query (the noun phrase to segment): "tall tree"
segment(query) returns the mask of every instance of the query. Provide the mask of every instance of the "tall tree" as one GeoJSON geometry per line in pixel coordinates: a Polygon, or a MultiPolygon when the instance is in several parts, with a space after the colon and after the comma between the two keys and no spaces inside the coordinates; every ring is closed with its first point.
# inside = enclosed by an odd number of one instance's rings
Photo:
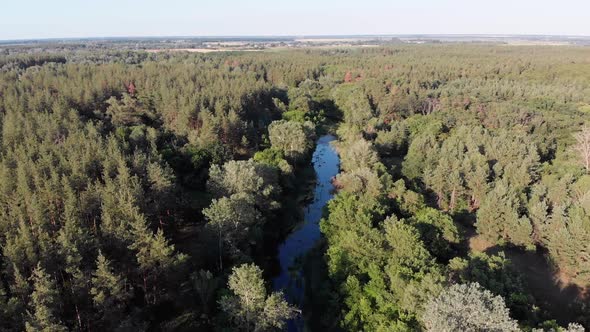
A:
{"type": "Polygon", "coordinates": [[[533,229],[530,221],[527,217],[520,214],[521,206],[520,200],[516,193],[507,186],[503,181],[498,181],[496,185],[486,196],[480,208],[477,213],[477,221],[475,225],[479,234],[481,234],[489,240],[495,243],[507,241],[519,246],[529,247],[532,246],[532,237],[533,229]]]}
{"type": "Polygon", "coordinates": [[[209,207],[203,210],[203,215],[208,219],[208,226],[215,230],[218,240],[219,268],[223,269],[223,262],[224,246],[227,246],[234,258],[243,255],[243,243],[248,240],[252,240],[253,229],[257,224],[261,224],[262,220],[261,215],[244,194],[235,194],[229,197],[223,197],[219,199],[214,199],[209,207]]]}
{"type": "Polygon", "coordinates": [[[145,301],[149,304],[157,304],[161,295],[167,295],[166,289],[162,289],[165,285],[166,278],[173,278],[181,266],[186,262],[187,258],[185,254],[175,252],[175,246],[169,242],[164,235],[162,229],[158,229],[156,233],[147,228],[145,218],[141,217],[135,219],[132,224],[133,241],[128,248],[134,250],[141,275],[145,301]]]}
{"type": "Polygon", "coordinates": [[[267,331],[271,329],[284,329],[287,320],[295,317],[297,313],[297,309],[288,304],[284,299],[282,293],[277,293],[267,294],[262,276],[262,271],[256,265],[250,264],[246,264],[238,267],[234,267],[228,281],[228,287],[232,294],[223,296],[219,302],[221,309],[228,315],[235,327],[242,331],[267,331]]]}
{"type": "Polygon", "coordinates": [[[60,295],[54,282],[41,266],[42,265],[38,264],[31,277],[33,284],[33,292],[31,295],[31,311],[26,323],[26,331],[29,332],[41,331],[46,332],[52,332],[67,331],[67,329],[60,320],[60,295]]]}
{"type": "Polygon", "coordinates": [[[124,278],[114,272],[110,262],[100,251],[96,261],[97,267],[93,274],[91,281],[91,286],[90,293],[95,306],[100,316],[99,320],[105,325],[101,327],[106,328],[110,326],[117,326],[120,321],[124,316],[125,311],[130,295],[124,278]]]}
{"type": "Polygon", "coordinates": [[[279,120],[271,123],[268,128],[269,134],[269,138],[273,148],[283,151],[288,160],[299,161],[308,154],[313,144],[313,139],[315,135],[315,128],[311,122],[306,122],[302,123],[294,121],[279,120]]]}
{"type": "Polygon", "coordinates": [[[210,178],[208,182],[208,187],[217,197],[230,196],[234,194],[244,194],[249,199],[253,199],[256,205],[263,210],[279,208],[279,204],[276,200],[277,196],[280,191],[280,187],[278,183],[278,173],[276,169],[267,165],[258,163],[252,160],[244,161],[230,161],[221,166],[216,165],[212,165],[209,172],[210,178]]]}

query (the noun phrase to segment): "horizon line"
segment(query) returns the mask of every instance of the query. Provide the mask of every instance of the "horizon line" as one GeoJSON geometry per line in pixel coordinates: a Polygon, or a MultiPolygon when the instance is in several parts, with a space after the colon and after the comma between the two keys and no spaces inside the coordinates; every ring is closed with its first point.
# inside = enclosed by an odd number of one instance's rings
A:
{"type": "Polygon", "coordinates": [[[250,35],[140,35],[118,36],[99,36],[77,37],[41,37],[9,39],[0,39],[0,43],[13,42],[57,41],[94,40],[127,39],[150,39],[173,38],[189,38],[193,39],[206,38],[218,38],[222,39],[237,38],[295,38],[307,38],[312,37],[316,38],[341,37],[355,37],[359,38],[380,37],[382,38],[387,37],[487,37],[491,38],[522,37],[550,37],[573,38],[581,38],[585,39],[590,38],[590,35],[560,34],[532,34],[480,33],[406,33],[404,34],[306,34],[250,35]]]}

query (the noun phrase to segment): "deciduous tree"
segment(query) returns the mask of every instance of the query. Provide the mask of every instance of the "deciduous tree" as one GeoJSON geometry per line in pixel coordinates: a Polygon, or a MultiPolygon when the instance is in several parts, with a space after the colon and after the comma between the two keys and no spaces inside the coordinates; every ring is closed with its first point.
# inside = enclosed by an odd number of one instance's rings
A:
{"type": "Polygon", "coordinates": [[[270,124],[268,128],[269,134],[269,138],[273,148],[283,151],[286,157],[290,160],[298,161],[308,154],[313,144],[314,135],[315,128],[311,122],[306,122],[302,123],[293,121],[278,120],[270,124]]]}
{"type": "Polygon", "coordinates": [[[284,299],[281,293],[273,293],[268,295],[265,288],[261,270],[256,265],[250,264],[245,264],[233,269],[228,281],[228,287],[232,294],[224,296],[220,299],[219,304],[222,310],[227,314],[234,326],[244,331],[267,331],[271,329],[284,329],[287,320],[295,317],[297,313],[297,309],[288,304],[284,299]]]}
{"type": "Polygon", "coordinates": [[[423,321],[427,331],[438,332],[446,332],[461,331],[470,332],[491,331],[514,332],[520,331],[517,322],[509,317],[509,311],[506,307],[503,299],[499,296],[495,296],[489,291],[484,289],[476,283],[471,284],[453,285],[438,296],[433,298],[426,306],[426,310],[423,316],[423,321]]]}

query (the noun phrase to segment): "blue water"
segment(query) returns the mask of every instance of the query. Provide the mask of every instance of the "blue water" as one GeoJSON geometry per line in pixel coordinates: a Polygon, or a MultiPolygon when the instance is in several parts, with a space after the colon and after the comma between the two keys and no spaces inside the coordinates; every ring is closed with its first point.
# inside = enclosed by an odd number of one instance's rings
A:
{"type": "MultiPolygon", "coordinates": [[[[296,264],[296,260],[303,257],[308,251],[314,247],[320,237],[319,222],[322,216],[322,211],[327,202],[333,197],[333,191],[332,178],[339,173],[339,158],[331,143],[336,138],[331,135],[326,135],[319,138],[312,158],[312,162],[316,175],[316,184],[313,201],[304,208],[304,220],[285,240],[279,247],[279,259],[281,270],[280,275],[273,280],[273,286],[275,290],[283,290],[288,301],[301,309],[303,302],[304,286],[302,268],[301,264],[296,264]]],[[[300,317],[289,322],[288,331],[303,331],[303,321],[300,317]]]]}

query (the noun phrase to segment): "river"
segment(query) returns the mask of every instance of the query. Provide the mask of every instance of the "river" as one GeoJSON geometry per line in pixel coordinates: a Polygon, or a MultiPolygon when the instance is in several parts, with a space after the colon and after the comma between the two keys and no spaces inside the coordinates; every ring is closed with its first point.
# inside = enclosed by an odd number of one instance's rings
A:
{"type": "MultiPolygon", "coordinates": [[[[312,162],[316,175],[316,182],[313,201],[304,208],[304,220],[279,246],[278,258],[280,263],[280,274],[273,281],[274,290],[283,290],[288,301],[302,308],[304,290],[302,266],[300,261],[316,244],[320,237],[319,222],[322,216],[323,208],[333,195],[332,178],[338,174],[340,159],[331,143],[337,139],[331,135],[323,135],[317,142],[312,158],[312,162]]],[[[288,322],[288,331],[303,331],[303,318],[299,318],[288,322]]]]}

